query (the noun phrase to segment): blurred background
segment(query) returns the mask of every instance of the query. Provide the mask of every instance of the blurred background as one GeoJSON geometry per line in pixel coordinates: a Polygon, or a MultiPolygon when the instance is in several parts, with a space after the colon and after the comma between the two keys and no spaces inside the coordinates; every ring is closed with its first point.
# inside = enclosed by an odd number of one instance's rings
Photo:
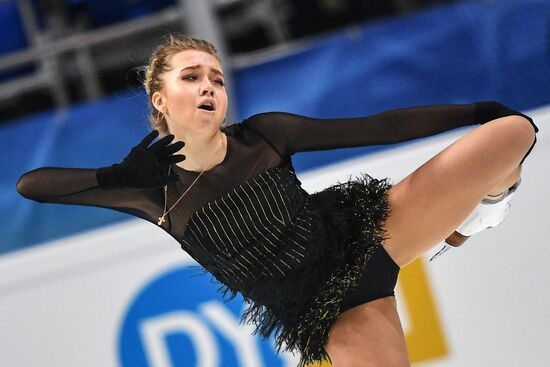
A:
{"type": "MultiPolygon", "coordinates": [[[[21,174],[42,166],[95,168],[119,162],[148,131],[147,100],[141,84],[143,66],[162,37],[176,32],[210,40],[220,51],[230,97],[229,121],[236,124],[252,114],[269,111],[283,111],[318,117],[357,117],[406,106],[495,100],[534,116],[540,131],[537,145],[524,166],[523,181],[509,222],[468,241],[469,247],[432,264],[419,260],[401,271],[398,287],[399,303],[412,362],[419,366],[548,365],[544,334],[550,325],[550,313],[545,306],[550,299],[544,280],[548,277],[545,261],[550,254],[542,245],[549,236],[546,209],[550,209],[550,196],[545,184],[548,172],[545,122],[550,119],[550,2],[546,0],[371,0],[0,0],[0,146],[3,152],[0,165],[0,364],[8,366],[295,366],[297,358],[289,354],[276,355],[271,342],[252,337],[250,327],[237,324],[243,305],[239,298],[225,304],[207,277],[193,277],[194,262],[178,248],[177,243],[156,227],[115,211],[88,207],[41,204],[24,199],[14,189],[21,174]]],[[[364,147],[295,154],[293,162],[306,190],[313,192],[361,171],[396,182],[470,129],[459,129],[434,137],[388,146],[364,147]]]]}
{"type": "Polygon", "coordinates": [[[328,32],[364,22],[407,14],[446,1],[426,0],[396,0],[384,2],[353,0],[299,1],[283,0],[217,0],[213,1],[141,0],[59,0],[30,0],[10,1],[2,0],[0,4],[0,19],[2,23],[2,42],[0,48],[1,122],[35,112],[56,108],[63,108],[73,104],[100,98],[121,90],[139,87],[139,75],[133,68],[143,65],[161,36],[169,32],[181,32],[210,38],[221,46],[225,60],[240,58],[239,67],[250,65],[258,60],[251,52],[280,47],[275,53],[280,56],[286,53],[281,47],[294,48],[292,42],[314,36],[323,36],[328,32]]]}

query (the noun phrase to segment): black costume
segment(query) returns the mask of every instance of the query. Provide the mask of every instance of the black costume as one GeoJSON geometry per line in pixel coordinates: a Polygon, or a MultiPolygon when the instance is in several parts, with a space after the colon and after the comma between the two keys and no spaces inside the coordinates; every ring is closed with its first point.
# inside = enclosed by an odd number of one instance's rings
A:
{"type": "MultiPolygon", "coordinates": [[[[298,351],[302,354],[301,366],[328,357],[324,349],[330,328],[340,313],[349,308],[379,298],[392,295],[399,269],[382,247],[385,236],[382,226],[389,212],[387,193],[391,185],[387,179],[379,180],[366,175],[312,194],[302,189],[291,164],[291,155],[298,152],[394,143],[432,135],[462,126],[485,122],[501,116],[518,113],[495,103],[484,102],[476,104],[415,107],[390,111],[369,117],[346,119],[316,119],[285,113],[264,113],[252,116],[241,123],[222,128],[228,138],[226,157],[222,162],[203,174],[185,197],[168,215],[161,227],[180,243],[181,247],[220,282],[224,297],[229,291],[232,299],[239,291],[248,305],[242,320],[255,322],[257,331],[265,338],[275,331],[278,351],[286,344],[285,350],[298,351]]],[[[17,189],[24,196],[40,202],[90,205],[114,209],[142,218],[157,225],[158,218],[164,211],[164,189],[109,188],[112,181],[118,179],[109,169],[41,168],[26,173],[18,183],[17,189]]],[[[175,202],[199,174],[173,164],[172,168],[180,179],[168,186],[168,206],[175,202]]]]}

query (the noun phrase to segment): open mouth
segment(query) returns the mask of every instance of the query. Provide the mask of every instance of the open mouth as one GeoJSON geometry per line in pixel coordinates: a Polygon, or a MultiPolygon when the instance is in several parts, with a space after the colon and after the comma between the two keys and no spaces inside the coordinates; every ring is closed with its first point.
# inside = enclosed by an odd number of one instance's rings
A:
{"type": "Polygon", "coordinates": [[[206,104],[202,104],[197,108],[202,109],[208,111],[214,111],[215,109],[213,105],[209,103],[204,103],[206,104]]]}

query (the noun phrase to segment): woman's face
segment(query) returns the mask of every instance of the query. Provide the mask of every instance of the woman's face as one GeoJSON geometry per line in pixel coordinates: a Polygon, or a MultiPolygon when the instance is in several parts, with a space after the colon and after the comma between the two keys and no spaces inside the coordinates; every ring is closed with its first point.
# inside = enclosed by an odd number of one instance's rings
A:
{"type": "Polygon", "coordinates": [[[186,50],[173,55],[170,61],[170,69],[163,77],[164,85],[161,91],[153,94],[152,99],[154,106],[166,115],[169,128],[171,132],[182,129],[198,131],[219,129],[225,117],[227,110],[228,99],[224,84],[224,77],[219,63],[215,57],[208,53],[196,50],[186,50]]]}

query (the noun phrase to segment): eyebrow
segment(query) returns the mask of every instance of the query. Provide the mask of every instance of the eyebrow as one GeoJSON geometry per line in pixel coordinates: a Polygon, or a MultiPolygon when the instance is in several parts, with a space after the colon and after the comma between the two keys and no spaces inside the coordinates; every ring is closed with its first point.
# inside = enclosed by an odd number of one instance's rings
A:
{"type": "MultiPolygon", "coordinates": [[[[188,69],[194,70],[202,68],[200,67],[202,66],[198,64],[196,65],[190,66],[182,68],[180,71],[180,73],[184,71],[185,70],[190,70],[188,69]]],[[[220,71],[214,68],[211,68],[211,72],[215,74],[217,74],[223,77],[224,77],[224,74],[220,71]]]]}

